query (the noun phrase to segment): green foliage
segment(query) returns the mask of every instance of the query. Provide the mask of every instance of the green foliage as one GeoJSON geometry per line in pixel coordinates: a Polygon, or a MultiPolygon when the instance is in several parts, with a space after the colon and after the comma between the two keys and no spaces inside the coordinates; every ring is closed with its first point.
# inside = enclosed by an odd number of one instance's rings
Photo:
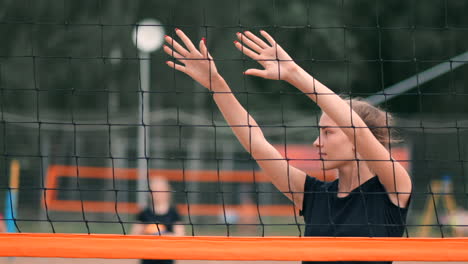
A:
{"type": "MultiPolygon", "coordinates": [[[[365,97],[425,69],[466,51],[468,39],[465,28],[468,22],[463,12],[468,6],[465,1],[403,1],[331,0],[311,1],[303,0],[283,1],[279,0],[197,1],[5,1],[0,2],[0,31],[3,37],[0,47],[1,59],[1,87],[8,98],[20,102],[4,111],[27,112],[34,108],[53,112],[92,111],[104,108],[110,103],[106,90],[124,95],[119,97],[120,112],[128,112],[134,109],[139,85],[138,52],[133,45],[130,36],[134,25],[142,18],[154,17],[160,20],[169,35],[176,26],[185,30],[195,39],[205,36],[221,70],[235,90],[266,93],[254,103],[260,108],[272,101],[279,104],[278,92],[295,93],[294,89],[279,83],[252,78],[244,78],[241,73],[245,68],[258,66],[241,55],[232,44],[236,31],[265,29],[274,35],[278,42],[305,68],[337,92],[365,97]],[[14,95],[9,90],[25,90],[14,95]],[[120,59],[109,59],[116,56],[120,59]]],[[[423,99],[434,107],[424,107],[417,96],[402,96],[389,102],[390,109],[399,112],[468,112],[467,104],[454,106],[448,92],[466,94],[463,77],[466,70],[464,67],[419,88],[421,92],[447,93],[441,96],[428,96],[423,99]]],[[[153,92],[164,92],[156,99],[165,107],[193,107],[192,96],[179,96],[176,102],[168,102],[176,91],[186,95],[198,90],[185,77],[172,73],[163,63],[167,58],[160,49],[152,55],[153,92]]],[[[308,111],[312,104],[298,96],[290,96],[281,102],[293,106],[295,111],[308,111]]],[[[208,111],[211,104],[207,99],[203,105],[208,111]]]]}

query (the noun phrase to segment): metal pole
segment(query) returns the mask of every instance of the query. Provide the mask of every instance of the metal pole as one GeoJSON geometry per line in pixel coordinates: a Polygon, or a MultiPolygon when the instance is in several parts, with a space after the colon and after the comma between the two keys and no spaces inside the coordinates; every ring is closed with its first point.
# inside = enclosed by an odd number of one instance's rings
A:
{"type": "Polygon", "coordinates": [[[377,105],[382,103],[393,98],[402,94],[431,80],[457,68],[464,65],[468,62],[468,51],[462,54],[454,57],[445,62],[439,64],[393,85],[374,95],[367,97],[366,101],[373,105],[377,105]]]}
{"type": "Polygon", "coordinates": [[[140,208],[145,207],[148,188],[148,183],[149,171],[148,172],[149,163],[148,165],[150,155],[149,142],[150,137],[149,132],[150,130],[147,126],[149,125],[150,101],[149,91],[150,87],[150,54],[146,52],[140,51],[139,55],[140,61],[140,72],[141,92],[139,95],[139,116],[142,123],[138,129],[138,165],[137,202],[140,208]]]}

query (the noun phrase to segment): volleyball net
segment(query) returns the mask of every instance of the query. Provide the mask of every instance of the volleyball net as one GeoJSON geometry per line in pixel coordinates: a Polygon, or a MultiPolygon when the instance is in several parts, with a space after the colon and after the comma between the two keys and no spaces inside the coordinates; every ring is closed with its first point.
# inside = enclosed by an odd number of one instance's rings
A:
{"type": "Polygon", "coordinates": [[[5,234],[0,234],[0,256],[195,259],[215,260],[414,261],[467,261],[468,209],[468,115],[466,79],[468,68],[468,21],[463,11],[468,8],[468,2],[443,0],[429,5],[414,1],[281,1],[277,0],[253,1],[133,1],[128,3],[104,1],[3,1],[0,5],[0,113],[0,206],[5,234]],[[183,29],[194,41],[204,37],[218,68],[241,103],[260,125],[266,137],[290,164],[323,181],[334,181],[337,172],[321,170],[321,158],[312,143],[319,134],[320,109],[302,93],[283,83],[242,75],[245,69],[258,66],[232,46],[236,32],[267,30],[297,63],[334,91],[352,98],[360,97],[391,112],[397,122],[391,127],[405,140],[390,147],[392,157],[403,165],[413,178],[413,191],[409,213],[402,238],[322,238],[304,237],[305,223],[299,211],[270,181],[239,143],[212,100],[211,93],[186,76],[167,67],[164,62],[169,59],[161,49],[164,35],[174,36],[175,28],[183,29]],[[143,212],[145,208],[155,213],[161,200],[168,199],[176,214],[174,226],[170,228],[143,212]],[[169,183],[165,190],[152,185],[153,181],[163,178],[169,183]],[[178,227],[183,227],[183,236],[174,236],[178,227]]]}

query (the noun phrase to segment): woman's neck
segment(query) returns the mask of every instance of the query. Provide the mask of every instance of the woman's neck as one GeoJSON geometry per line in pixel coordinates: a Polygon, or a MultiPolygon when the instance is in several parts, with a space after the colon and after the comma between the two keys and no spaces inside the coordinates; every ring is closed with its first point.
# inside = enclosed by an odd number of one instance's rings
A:
{"type": "Polygon", "coordinates": [[[359,162],[353,161],[349,163],[349,164],[339,168],[338,171],[339,183],[338,188],[339,196],[346,196],[350,192],[358,187],[365,182],[371,178],[375,176],[375,174],[371,172],[366,163],[361,161],[359,162]]]}

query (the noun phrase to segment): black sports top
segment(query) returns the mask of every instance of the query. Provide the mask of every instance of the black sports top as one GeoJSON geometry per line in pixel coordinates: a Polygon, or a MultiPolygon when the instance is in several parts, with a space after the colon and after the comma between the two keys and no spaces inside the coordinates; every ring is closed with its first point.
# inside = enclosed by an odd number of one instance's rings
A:
{"type": "Polygon", "coordinates": [[[182,220],[175,208],[171,207],[166,214],[156,214],[152,208],[146,208],[137,215],[137,220],[141,222],[146,225],[144,231],[145,234],[150,235],[163,235],[169,232],[173,232],[173,225],[177,222],[182,220]]]}
{"type": "MultiPolygon", "coordinates": [[[[306,225],[305,236],[351,237],[401,237],[404,232],[408,207],[402,208],[392,203],[384,187],[380,182],[378,177],[374,177],[365,182],[351,192],[346,197],[340,198],[337,196],[339,179],[332,182],[323,182],[307,175],[304,188],[303,210],[300,212],[304,217],[306,225]]],[[[392,263],[390,262],[335,262],[338,263],[392,263]]],[[[305,263],[319,263],[317,262],[302,262],[305,263]]]]}

